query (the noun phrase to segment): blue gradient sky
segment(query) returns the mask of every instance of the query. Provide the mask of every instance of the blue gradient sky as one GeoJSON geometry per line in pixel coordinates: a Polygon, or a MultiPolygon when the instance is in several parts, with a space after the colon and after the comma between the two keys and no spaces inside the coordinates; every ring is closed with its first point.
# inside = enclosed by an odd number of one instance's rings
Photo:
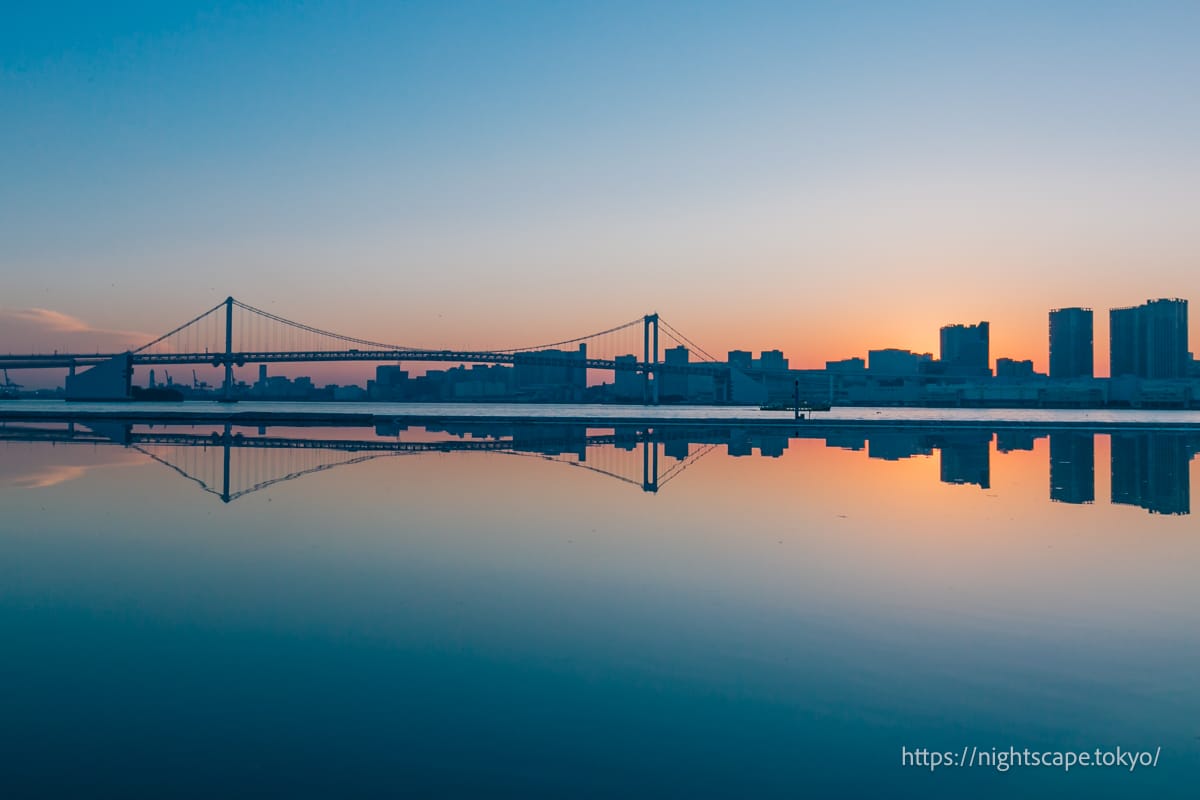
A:
{"type": "MultiPolygon", "coordinates": [[[[6,351],[40,335],[32,309],[47,309],[103,331],[162,332],[230,294],[276,313],[368,338],[431,346],[515,346],[583,334],[656,309],[707,349],[782,347],[799,367],[892,345],[936,352],[939,325],[989,319],[995,356],[1029,357],[1046,367],[1046,310],[1072,304],[1104,309],[1165,295],[1200,300],[1200,47],[1200,3],[561,3],[199,4],[195,3],[39,3],[5,12],[0,29],[0,302],[6,351]]],[[[1106,365],[1106,314],[1097,314],[1098,366],[1106,365]]]]}

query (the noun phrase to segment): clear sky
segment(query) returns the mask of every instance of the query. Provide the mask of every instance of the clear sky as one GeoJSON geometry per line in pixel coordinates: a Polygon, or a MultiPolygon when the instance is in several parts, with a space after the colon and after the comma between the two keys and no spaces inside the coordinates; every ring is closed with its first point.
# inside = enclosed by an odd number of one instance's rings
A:
{"type": "Polygon", "coordinates": [[[1030,357],[1045,370],[1047,309],[1078,304],[1097,308],[1097,369],[1107,366],[1107,308],[1167,295],[1200,300],[1200,2],[656,3],[651,2],[209,3],[30,3],[3,11],[0,37],[0,351],[72,336],[91,341],[166,330],[229,295],[285,316],[359,336],[420,346],[503,347],[566,339],[656,310],[708,350],[782,348],[798,367],[895,346],[935,352],[941,324],[992,321],[992,356],[1030,357]]]}

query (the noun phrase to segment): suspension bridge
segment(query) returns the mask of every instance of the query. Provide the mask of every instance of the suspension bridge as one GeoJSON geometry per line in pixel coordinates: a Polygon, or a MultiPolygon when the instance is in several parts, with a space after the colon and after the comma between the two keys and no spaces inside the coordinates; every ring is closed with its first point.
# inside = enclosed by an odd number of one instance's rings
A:
{"type": "Polygon", "coordinates": [[[222,302],[151,341],[123,353],[0,354],[0,369],[66,368],[73,378],[78,370],[114,363],[131,375],[133,365],[209,365],[224,370],[223,397],[231,400],[235,386],[234,368],[252,364],[343,362],[427,362],[510,365],[528,370],[556,369],[570,381],[586,383],[586,370],[603,370],[640,379],[643,402],[657,402],[663,375],[701,375],[713,379],[717,399],[730,399],[730,369],[655,313],[590,334],[534,346],[474,350],[412,347],[370,340],[329,331],[286,318],[229,297],[222,302]],[[665,360],[661,345],[673,343],[677,347],[665,360]]]}

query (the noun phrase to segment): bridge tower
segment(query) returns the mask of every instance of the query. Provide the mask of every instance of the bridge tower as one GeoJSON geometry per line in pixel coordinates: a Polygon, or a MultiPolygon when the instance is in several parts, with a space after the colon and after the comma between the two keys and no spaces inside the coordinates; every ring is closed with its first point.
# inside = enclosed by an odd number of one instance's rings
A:
{"type": "Polygon", "coordinates": [[[233,399],[233,360],[232,351],[233,309],[234,299],[230,295],[225,302],[226,317],[225,322],[225,351],[224,362],[225,370],[223,390],[223,400],[230,403],[233,399]]]}
{"type": "Polygon", "coordinates": [[[655,367],[659,361],[659,315],[655,313],[644,316],[643,321],[644,343],[643,362],[644,366],[643,375],[643,403],[657,405],[659,401],[659,384],[658,375],[655,367]],[[651,377],[653,371],[653,384],[651,387],[651,377]],[[651,342],[654,347],[651,351],[651,342]]]}

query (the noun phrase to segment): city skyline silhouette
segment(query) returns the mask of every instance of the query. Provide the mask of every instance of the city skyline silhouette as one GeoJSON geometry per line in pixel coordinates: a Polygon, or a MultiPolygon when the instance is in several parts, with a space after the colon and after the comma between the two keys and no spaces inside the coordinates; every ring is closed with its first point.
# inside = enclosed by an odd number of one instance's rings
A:
{"type": "MultiPolygon", "coordinates": [[[[947,323],[940,327],[941,341],[937,353],[918,354],[892,345],[871,349],[866,360],[860,354],[850,358],[825,361],[825,371],[842,375],[867,369],[882,378],[916,374],[965,378],[1063,378],[1124,377],[1186,380],[1200,376],[1189,342],[1188,302],[1183,299],[1157,299],[1138,306],[1121,306],[1101,316],[1111,320],[1106,343],[1097,335],[1092,308],[1050,309],[1047,369],[1038,373],[1033,357],[1000,355],[991,349],[990,323],[985,320],[973,326],[947,323]],[[895,367],[899,354],[908,360],[919,356],[933,363],[905,363],[895,367]],[[1094,353],[1103,350],[1108,368],[1097,368],[1094,353]],[[1063,320],[1068,313],[1075,314],[1069,328],[1063,320]],[[1169,307],[1170,318],[1158,312],[1169,307]],[[1065,361],[1069,347],[1073,361],[1065,361]]],[[[357,361],[360,348],[347,348],[349,344],[364,344],[367,354],[373,350],[395,351],[390,359],[381,354],[377,361],[429,361],[428,353],[415,352],[403,359],[403,351],[427,351],[441,348],[386,344],[336,334],[289,320],[228,298],[224,314],[231,322],[222,339],[221,304],[166,333],[151,339],[143,333],[140,345],[119,346],[145,363],[151,350],[206,354],[204,359],[183,362],[204,365],[210,352],[217,357],[223,348],[269,352],[260,359],[249,358],[250,366],[282,360],[268,354],[280,350],[344,350],[348,354],[342,359],[318,358],[322,361],[357,361]],[[243,321],[232,325],[234,306],[241,307],[243,321]],[[247,321],[257,327],[258,337],[244,329],[247,321]],[[296,332],[313,334],[306,339],[297,339],[296,332]],[[271,334],[269,325],[281,330],[271,334]],[[233,345],[235,331],[240,341],[233,345]]],[[[605,338],[601,359],[626,358],[669,365],[693,361],[716,362],[720,360],[665,322],[664,348],[672,345],[684,355],[674,359],[659,349],[660,316],[656,313],[642,319],[642,341],[637,338],[638,319],[602,332],[547,344],[485,350],[502,354],[522,351],[563,352],[554,348],[605,338]],[[623,341],[614,344],[612,335],[629,330],[623,341]]],[[[61,352],[44,341],[31,342],[33,357],[24,361],[16,355],[0,362],[5,368],[28,373],[45,356],[61,352]]],[[[763,350],[761,369],[786,370],[792,361],[781,349],[763,350]],[[768,353],[775,359],[768,368],[768,353]]],[[[727,364],[751,367],[752,351],[728,350],[727,364]]],[[[437,361],[443,364],[472,363],[471,359],[457,357],[453,348],[437,361]]],[[[94,350],[84,346],[73,351],[80,356],[102,352],[98,343],[94,350]]],[[[10,336],[8,352],[12,356],[17,338],[10,336]]],[[[236,367],[246,367],[247,357],[238,357],[236,367]]],[[[232,371],[223,378],[225,384],[234,379],[232,371]]],[[[494,359],[484,358],[482,363],[497,363],[494,359]]],[[[603,369],[610,368],[598,363],[592,366],[603,369]]],[[[154,387],[153,373],[148,384],[154,387]]]]}

